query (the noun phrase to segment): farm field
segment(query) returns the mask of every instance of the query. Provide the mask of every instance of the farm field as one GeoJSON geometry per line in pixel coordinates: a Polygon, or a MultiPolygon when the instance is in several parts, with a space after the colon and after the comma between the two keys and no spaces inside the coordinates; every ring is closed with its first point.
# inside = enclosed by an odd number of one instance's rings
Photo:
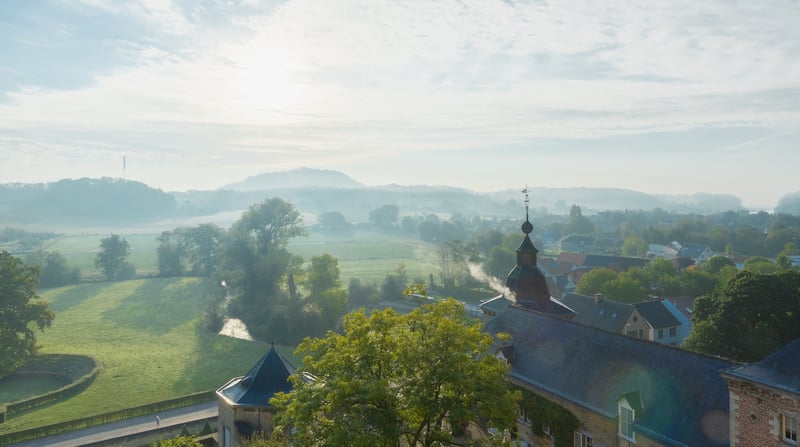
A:
{"type": "MultiPolygon", "coordinates": [[[[41,295],[57,314],[52,327],[38,334],[38,342],[46,354],[78,354],[92,356],[100,366],[100,373],[88,389],[80,394],[49,406],[10,418],[0,426],[0,434],[135,406],[219,387],[232,377],[244,375],[269,347],[266,343],[244,341],[206,332],[200,324],[207,301],[204,280],[195,278],[176,278],[171,279],[146,279],[109,283],[84,284],[45,291],[41,295]]],[[[292,359],[293,347],[279,347],[280,352],[292,359]]]]}
{"type": "MultiPolygon", "coordinates": [[[[402,263],[411,279],[419,278],[426,279],[430,273],[436,274],[438,268],[435,258],[435,246],[414,238],[366,230],[356,230],[345,234],[336,234],[310,233],[309,237],[292,238],[287,249],[294,254],[302,256],[306,263],[310,262],[311,257],[328,253],[338,259],[342,282],[346,285],[350,278],[358,278],[364,281],[380,282],[386,274],[395,270],[402,263]]],[[[99,249],[100,240],[112,233],[106,234],[81,234],[63,235],[47,243],[42,249],[50,251],[58,251],[67,259],[68,264],[80,267],[83,280],[96,281],[103,279],[101,273],[93,264],[99,249]]],[[[158,246],[157,233],[117,233],[127,240],[131,248],[130,260],[136,267],[138,277],[156,276],[158,272],[158,262],[156,250],[158,246]]]]}

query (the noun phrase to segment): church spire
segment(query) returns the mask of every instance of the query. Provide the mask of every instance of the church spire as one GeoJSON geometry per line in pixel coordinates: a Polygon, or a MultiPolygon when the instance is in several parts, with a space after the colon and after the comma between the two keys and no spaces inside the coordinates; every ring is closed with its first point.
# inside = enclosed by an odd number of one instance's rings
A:
{"type": "Polygon", "coordinates": [[[508,275],[506,285],[515,293],[517,304],[542,311],[546,311],[550,306],[550,293],[544,275],[537,266],[537,255],[538,251],[532,242],[529,235],[534,230],[529,218],[529,205],[530,201],[528,187],[523,189],[526,218],[521,227],[524,236],[522,241],[516,250],[516,265],[508,275]]]}

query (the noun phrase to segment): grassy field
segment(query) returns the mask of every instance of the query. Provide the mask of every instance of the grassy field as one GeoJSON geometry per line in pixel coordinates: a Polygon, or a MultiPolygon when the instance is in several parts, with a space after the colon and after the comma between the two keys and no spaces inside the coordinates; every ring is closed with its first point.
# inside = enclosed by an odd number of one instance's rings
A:
{"type": "MultiPolygon", "coordinates": [[[[364,281],[380,282],[386,274],[396,270],[402,262],[411,279],[419,278],[427,279],[430,272],[435,274],[438,270],[435,259],[435,247],[418,239],[372,231],[357,230],[350,233],[333,235],[329,234],[311,233],[308,237],[296,238],[289,242],[288,251],[303,257],[308,264],[312,256],[328,253],[338,259],[342,279],[345,284],[352,278],[358,278],[364,281]]],[[[99,250],[100,240],[110,234],[75,234],[62,236],[51,241],[43,248],[49,251],[58,251],[66,258],[69,264],[79,267],[85,280],[100,280],[102,275],[94,265],[94,259],[99,250]]],[[[131,255],[128,259],[136,266],[138,276],[155,276],[158,272],[156,249],[158,245],[156,233],[119,234],[126,239],[131,247],[131,255]]]]}
{"type": "MultiPolygon", "coordinates": [[[[53,326],[37,336],[43,352],[89,355],[96,359],[101,369],[97,378],[87,390],[76,396],[44,408],[11,418],[0,425],[0,434],[134,406],[219,387],[231,378],[245,374],[268,348],[265,343],[243,341],[208,333],[201,328],[200,321],[206,302],[203,280],[191,278],[174,279],[152,279],[107,283],[94,283],[49,290],[41,294],[57,314],[53,326]]],[[[278,347],[281,352],[291,358],[292,347],[278,347]]]]}

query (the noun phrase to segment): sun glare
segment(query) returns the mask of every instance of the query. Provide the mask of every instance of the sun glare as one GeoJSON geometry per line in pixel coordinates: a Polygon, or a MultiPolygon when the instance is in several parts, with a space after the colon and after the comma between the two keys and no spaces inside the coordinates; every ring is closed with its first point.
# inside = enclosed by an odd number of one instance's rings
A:
{"type": "Polygon", "coordinates": [[[232,80],[232,88],[235,104],[247,111],[265,112],[290,110],[300,105],[304,95],[304,88],[293,75],[297,70],[297,66],[288,50],[263,47],[253,49],[245,54],[239,60],[237,73],[232,80]]]}

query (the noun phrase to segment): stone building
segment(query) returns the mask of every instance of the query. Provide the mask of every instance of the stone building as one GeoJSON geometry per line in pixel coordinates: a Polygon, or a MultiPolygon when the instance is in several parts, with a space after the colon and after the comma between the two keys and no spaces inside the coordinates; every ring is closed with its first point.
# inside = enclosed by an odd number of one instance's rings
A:
{"type": "MultiPolygon", "coordinates": [[[[484,329],[491,334],[505,333],[511,336],[511,340],[498,348],[497,356],[510,364],[509,379],[514,385],[557,404],[576,417],[578,423],[574,430],[573,445],[582,447],[617,446],[691,446],[720,447],[729,445],[729,403],[727,385],[720,372],[737,365],[731,361],[689,352],[665,345],[626,336],[579,324],[571,320],[575,314],[570,308],[551,298],[543,277],[536,267],[536,251],[528,237],[533,226],[526,220],[522,227],[525,236],[517,251],[517,265],[508,276],[509,297],[499,296],[481,305],[488,318],[484,329]]],[[[553,445],[549,422],[545,420],[533,422],[523,415],[518,425],[517,434],[521,445],[553,445]]]]}
{"type": "Polygon", "coordinates": [[[800,337],[759,362],[727,370],[722,375],[727,379],[730,393],[731,411],[730,419],[732,447],[749,447],[776,446],[789,447],[798,445],[798,431],[800,431],[800,337]]]}
{"type": "Polygon", "coordinates": [[[272,421],[275,411],[274,407],[270,405],[269,401],[277,392],[289,392],[293,388],[288,378],[296,369],[276,351],[273,344],[270,349],[251,369],[245,376],[233,378],[216,391],[219,405],[219,424],[218,433],[220,447],[237,447],[241,445],[244,438],[248,437],[255,433],[270,434],[273,428],[272,421]]]}

